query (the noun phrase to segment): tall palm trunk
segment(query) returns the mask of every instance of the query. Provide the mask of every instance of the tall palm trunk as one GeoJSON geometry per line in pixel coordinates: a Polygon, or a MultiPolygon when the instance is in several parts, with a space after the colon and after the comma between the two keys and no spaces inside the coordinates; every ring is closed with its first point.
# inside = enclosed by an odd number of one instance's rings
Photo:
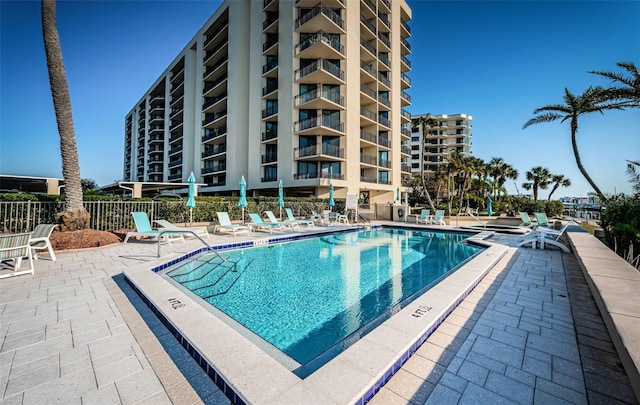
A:
{"type": "Polygon", "coordinates": [[[591,178],[585,169],[581,161],[580,152],[579,154],[576,138],[578,127],[577,119],[575,118],[571,120],[571,140],[576,163],[580,171],[584,177],[588,182],[594,190],[599,198],[604,201],[605,197],[604,195],[595,183],[591,178]]]}
{"type": "Polygon", "coordinates": [[[42,0],[41,4],[42,12],[42,23],[44,44],[52,96],[60,140],[60,148],[62,160],[62,170],[65,183],[65,198],[66,206],[65,211],[59,219],[63,230],[87,229],[89,225],[89,215],[83,205],[83,198],[78,157],[72,114],[71,104],[60,42],[56,24],[56,0],[42,0]]]}

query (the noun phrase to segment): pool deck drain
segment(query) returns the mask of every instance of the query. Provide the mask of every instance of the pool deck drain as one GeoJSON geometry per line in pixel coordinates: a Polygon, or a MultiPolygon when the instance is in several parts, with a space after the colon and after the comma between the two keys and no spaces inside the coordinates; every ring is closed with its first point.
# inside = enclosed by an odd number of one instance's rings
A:
{"type": "MultiPolygon", "coordinates": [[[[136,243],[75,252],[59,252],[57,262],[50,262],[44,254],[36,263],[36,275],[7,279],[0,281],[0,390],[3,403],[45,403],[55,400],[65,403],[82,402],[147,403],[229,403],[214,386],[211,391],[194,393],[189,387],[206,385],[195,369],[175,368],[179,360],[187,360],[165,333],[158,337],[149,331],[162,327],[151,317],[141,320],[138,314],[144,310],[131,305],[111,281],[125,269],[137,267],[147,269],[199,247],[192,239],[186,245],[176,244],[159,259],[155,257],[155,245],[136,243]]],[[[507,357],[498,358],[506,363],[504,374],[479,361],[507,339],[518,335],[510,324],[513,314],[503,312],[490,299],[508,296],[517,287],[523,302],[539,305],[559,324],[528,332],[533,343],[546,342],[541,347],[548,352],[557,349],[556,339],[575,327],[581,342],[579,369],[574,376],[589,375],[582,380],[589,401],[635,403],[628,381],[607,344],[608,336],[597,311],[566,316],[567,304],[559,299],[545,301],[544,286],[537,272],[552,267],[554,278],[564,272],[570,292],[577,283],[582,298],[588,301],[589,293],[576,279],[573,257],[559,252],[509,248],[509,253],[487,276],[374,397],[370,403],[436,403],[445,397],[459,403],[487,398],[508,402],[532,403],[546,399],[557,402],[585,399],[568,366],[576,363],[536,348],[525,347],[521,369],[507,357]],[[503,389],[514,393],[524,387],[523,393],[533,392],[533,400],[524,395],[514,402],[503,389]],[[481,382],[471,370],[480,370],[476,365],[489,370],[481,382]],[[493,329],[488,337],[476,332],[488,327],[493,329]],[[478,335],[469,349],[471,334],[478,335]],[[591,331],[591,340],[585,338],[585,331],[591,331]]],[[[303,399],[305,403],[333,403],[330,397],[308,398],[292,389],[288,398],[303,399]]],[[[339,390],[345,381],[318,378],[319,382],[339,390]]],[[[263,376],[253,370],[245,370],[254,377],[245,379],[248,385],[256,385],[263,376]]],[[[214,236],[213,243],[228,243],[235,239],[228,236],[214,236]]],[[[274,387],[263,386],[258,389],[267,396],[274,387]]],[[[567,347],[578,347],[574,337],[567,347]]],[[[370,356],[366,356],[368,364],[377,361],[370,356]]]]}

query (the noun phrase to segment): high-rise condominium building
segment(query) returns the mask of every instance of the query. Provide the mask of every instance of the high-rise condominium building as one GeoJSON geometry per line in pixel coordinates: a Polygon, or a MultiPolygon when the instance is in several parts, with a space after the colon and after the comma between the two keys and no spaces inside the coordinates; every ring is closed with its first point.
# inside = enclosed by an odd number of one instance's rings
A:
{"type": "Polygon", "coordinates": [[[404,0],[227,0],[217,10],[125,117],[125,141],[124,180],[135,182],[185,182],[192,170],[200,184],[199,194],[233,195],[243,175],[249,191],[252,195],[272,194],[281,179],[287,195],[327,197],[329,184],[333,183],[338,198],[353,193],[372,203],[390,201],[405,176],[410,176],[410,115],[404,108],[410,104],[408,71],[412,68],[408,59],[411,10],[404,0]]]}
{"type": "Polygon", "coordinates": [[[446,164],[451,153],[456,151],[462,156],[468,156],[472,154],[472,116],[464,114],[445,115],[447,114],[435,115],[420,114],[412,117],[414,122],[419,122],[420,118],[430,117],[434,125],[426,125],[425,129],[422,124],[412,126],[411,133],[411,172],[420,173],[424,171],[435,171],[439,165],[446,164]]]}

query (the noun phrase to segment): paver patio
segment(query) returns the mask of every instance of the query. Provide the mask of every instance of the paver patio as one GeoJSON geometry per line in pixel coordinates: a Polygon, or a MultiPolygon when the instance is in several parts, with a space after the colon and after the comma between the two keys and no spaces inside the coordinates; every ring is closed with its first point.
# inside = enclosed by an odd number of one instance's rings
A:
{"type": "MultiPolygon", "coordinates": [[[[156,244],[134,243],[74,252],[60,252],[52,263],[44,253],[36,263],[36,274],[0,280],[0,404],[78,403],[229,404],[227,399],[123,280],[122,269],[141,266],[147,268],[179,256],[202,245],[194,239],[163,248],[163,256],[158,260],[156,244]]],[[[370,404],[511,403],[531,404],[538,403],[637,403],[602,320],[573,256],[554,249],[545,251],[513,247],[474,290],[374,397],[370,404]]],[[[209,243],[227,243],[248,238],[214,235],[209,243]]],[[[513,246],[513,237],[497,236],[492,241],[513,246]]]]}

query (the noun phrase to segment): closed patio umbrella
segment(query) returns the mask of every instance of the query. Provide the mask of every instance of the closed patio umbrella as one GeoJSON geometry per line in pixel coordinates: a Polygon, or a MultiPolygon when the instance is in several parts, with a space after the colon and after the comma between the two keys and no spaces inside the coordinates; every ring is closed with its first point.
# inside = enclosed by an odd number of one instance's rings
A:
{"type": "Polygon", "coordinates": [[[244,224],[245,220],[244,219],[244,211],[248,204],[246,197],[246,186],[247,184],[243,175],[239,184],[240,186],[240,198],[238,202],[238,206],[242,208],[242,223],[244,224]]]}
{"type": "Polygon", "coordinates": [[[282,220],[282,209],[284,206],[285,205],[283,193],[283,187],[282,180],[279,181],[278,194],[278,200],[277,204],[280,208],[280,220],[282,220]]]}
{"type": "Polygon", "coordinates": [[[488,216],[492,216],[493,212],[492,211],[492,201],[490,197],[487,197],[486,204],[487,202],[487,214],[488,216]]]}
{"type": "Polygon", "coordinates": [[[189,184],[188,187],[188,198],[186,202],[186,207],[188,207],[190,212],[190,224],[192,224],[193,220],[193,209],[196,205],[195,198],[195,185],[196,179],[193,172],[191,172],[191,173],[187,180],[189,184]]]}
{"type": "Polygon", "coordinates": [[[328,204],[330,208],[330,211],[332,211],[332,207],[335,206],[334,195],[334,189],[333,184],[330,183],[329,188],[329,199],[328,204]]]}

